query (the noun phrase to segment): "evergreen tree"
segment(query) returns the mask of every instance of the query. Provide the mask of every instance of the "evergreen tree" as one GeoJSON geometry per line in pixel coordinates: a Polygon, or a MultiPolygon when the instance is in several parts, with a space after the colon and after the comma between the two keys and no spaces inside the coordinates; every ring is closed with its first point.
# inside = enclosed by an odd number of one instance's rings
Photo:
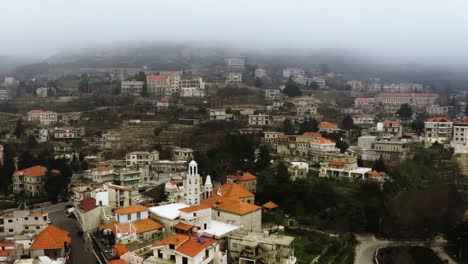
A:
{"type": "Polygon", "coordinates": [[[263,82],[261,78],[257,77],[256,77],[254,81],[254,86],[259,88],[263,86],[263,82]]]}
{"type": "Polygon", "coordinates": [[[267,146],[263,145],[260,147],[259,155],[257,161],[255,165],[256,169],[257,172],[263,170],[270,165],[271,157],[270,153],[267,146]]]}
{"type": "Polygon", "coordinates": [[[16,124],[14,134],[16,138],[21,138],[24,133],[24,128],[22,123],[22,119],[20,118],[18,118],[16,122],[16,124]]]}
{"type": "Polygon", "coordinates": [[[286,83],[283,92],[290,97],[295,97],[303,95],[298,85],[290,78],[286,83]]]}
{"type": "Polygon", "coordinates": [[[404,118],[410,118],[412,116],[413,112],[409,104],[405,103],[406,104],[402,104],[399,109],[396,113],[397,116],[404,118]]]}
{"type": "Polygon", "coordinates": [[[4,145],[3,162],[0,166],[0,191],[5,195],[9,194],[10,190],[10,187],[12,183],[12,176],[15,170],[15,167],[13,159],[13,155],[9,147],[4,145]]]}
{"type": "Polygon", "coordinates": [[[380,156],[378,160],[374,162],[372,169],[378,171],[378,172],[382,172],[386,171],[386,166],[384,161],[383,156],[380,156]]]}
{"type": "Polygon", "coordinates": [[[349,130],[353,129],[354,125],[354,122],[352,117],[350,117],[352,116],[348,114],[346,115],[345,115],[342,121],[342,125],[343,129],[348,130],[349,130]]]}
{"type": "Polygon", "coordinates": [[[295,129],[290,119],[286,118],[283,123],[282,130],[286,135],[294,135],[295,133],[295,129]]]}

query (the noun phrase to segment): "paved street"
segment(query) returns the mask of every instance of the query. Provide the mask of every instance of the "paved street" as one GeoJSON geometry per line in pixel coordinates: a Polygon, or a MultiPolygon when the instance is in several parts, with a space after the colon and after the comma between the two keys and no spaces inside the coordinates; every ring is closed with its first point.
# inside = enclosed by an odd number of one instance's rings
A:
{"type": "MultiPolygon", "coordinates": [[[[76,233],[80,230],[75,219],[67,217],[65,210],[65,205],[69,203],[58,203],[60,204],[53,205],[46,207],[42,208],[43,212],[49,212],[49,217],[53,225],[68,231],[72,239],[72,246],[71,259],[73,264],[92,264],[96,263],[96,259],[93,253],[88,245],[85,245],[85,242],[83,238],[76,233]]],[[[33,211],[41,211],[40,208],[33,211]]]]}

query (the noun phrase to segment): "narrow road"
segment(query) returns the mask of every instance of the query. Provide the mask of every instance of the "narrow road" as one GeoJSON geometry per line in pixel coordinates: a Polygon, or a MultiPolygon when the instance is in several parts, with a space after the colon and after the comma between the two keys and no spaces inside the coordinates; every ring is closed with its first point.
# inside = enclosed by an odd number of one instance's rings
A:
{"type": "Polygon", "coordinates": [[[72,240],[71,259],[71,263],[76,264],[92,264],[96,263],[96,259],[89,245],[85,243],[85,240],[78,233],[80,229],[76,220],[72,218],[69,218],[65,212],[65,205],[70,203],[58,203],[58,204],[45,207],[43,208],[33,210],[38,211],[49,212],[49,217],[53,225],[68,231],[70,236],[72,240]]]}
{"type": "MultiPolygon", "coordinates": [[[[372,234],[356,234],[356,238],[359,244],[356,246],[356,250],[354,264],[374,264],[375,254],[378,249],[391,246],[425,246],[423,241],[401,241],[381,240],[377,238],[372,234]]],[[[431,243],[430,248],[438,255],[441,260],[447,260],[449,264],[456,264],[445,251],[444,248],[447,242],[448,241],[442,240],[436,240],[431,243]]]]}

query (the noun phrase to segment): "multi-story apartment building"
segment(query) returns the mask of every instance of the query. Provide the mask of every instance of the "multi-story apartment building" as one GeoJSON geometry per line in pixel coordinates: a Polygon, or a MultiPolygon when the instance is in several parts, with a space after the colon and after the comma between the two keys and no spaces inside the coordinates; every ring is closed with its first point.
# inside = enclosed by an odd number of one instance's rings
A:
{"type": "Polygon", "coordinates": [[[63,128],[54,128],[53,133],[54,139],[61,140],[80,139],[84,138],[85,131],[84,127],[65,127],[63,128]]]}
{"type": "Polygon", "coordinates": [[[449,111],[452,107],[453,106],[445,106],[434,105],[426,107],[426,113],[430,115],[437,116],[443,116],[447,115],[449,111]]]}
{"type": "Polygon", "coordinates": [[[270,117],[269,115],[259,114],[255,115],[249,115],[249,117],[248,124],[252,126],[266,126],[271,124],[270,117]]]}
{"type": "Polygon", "coordinates": [[[227,113],[226,114],[226,109],[217,109],[212,108],[209,112],[209,116],[210,120],[232,120],[233,118],[233,114],[227,113]]]}
{"type": "Polygon", "coordinates": [[[426,107],[434,105],[439,97],[439,94],[429,93],[380,93],[374,98],[375,104],[382,105],[384,109],[388,112],[395,112],[399,109],[402,104],[408,104],[413,107],[418,111],[425,110],[426,107]]]}
{"type": "Polygon", "coordinates": [[[196,97],[200,98],[204,97],[205,84],[202,77],[196,76],[194,76],[190,78],[182,78],[179,83],[180,96],[183,97],[196,97]]]}
{"type": "Polygon", "coordinates": [[[244,69],[245,63],[245,59],[243,58],[228,58],[224,60],[228,69],[229,70],[238,70],[240,71],[244,69]]]}
{"type": "Polygon", "coordinates": [[[422,92],[424,87],[423,86],[423,85],[415,83],[397,83],[399,84],[394,84],[384,85],[382,89],[384,92],[397,93],[403,93],[418,92],[422,92]]]}
{"type": "Polygon", "coordinates": [[[290,236],[276,235],[269,235],[261,233],[251,232],[235,232],[230,235],[228,239],[228,243],[229,259],[230,263],[269,263],[290,264],[294,264],[298,261],[294,254],[294,237],[290,236]]]}
{"type": "Polygon", "coordinates": [[[372,109],[374,106],[374,98],[356,98],[354,102],[354,104],[355,108],[366,109],[372,109]]]}
{"type": "Polygon", "coordinates": [[[141,151],[135,151],[127,154],[125,160],[126,158],[126,166],[129,167],[137,166],[138,167],[147,166],[151,164],[155,161],[159,160],[159,152],[155,150],[151,151],[153,152],[141,151]]]}
{"type": "MultiPolygon", "coordinates": [[[[37,165],[32,167],[17,171],[13,175],[13,193],[23,195],[27,197],[36,197],[44,194],[45,176],[47,172],[47,168],[42,166],[37,165]]],[[[51,173],[60,173],[60,171],[52,170],[51,173]]]]}
{"type": "Polygon", "coordinates": [[[319,163],[323,161],[326,157],[340,153],[340,149],[336,148],[336,143],[331,140],[321,137],[316,139],[310,143],[309,152],[310,160],[315,163],[319,163]]]}
{"type": "Polygon", "coordinates": [[[430,144],[437,142],[441,144],[449,142],[452,136],[453,122],[447,117],[435,117],[433,118],[428,118],[424,123],[425,141],[430,144]]]}
{"type": "Polygon", "coordinates": [[[45,110],[32,110],[28,112],[28,121],[38,121],[43,125],[49,125],[54,124],[58,122],[58,115],[56,112],[45,110]]]}
{"type": "Polygon", "coordinates": [[[328,157],[321,165],[319,172],[319,177],[337,178],[360,179],[366,179],[366,175],[372,171],[372,168],[358,167],[357,163],[357,159],[355,156],[337,155],[328,157]]]}
{"type": "Polygon", "coordinates": [[[268,101],[272,101],[281,99],[281,93],[279,89],[266,89],[265,92],[265,100],[268,101]]]}
{"type": "Polygon", "coordinates": [[[241,83],[242,81],[242,73],[238,72],[230,72],[227,77],[226,83],[241,83]]]}
{"type": "Polygon", "coordinates": [[[172,159],[175,161],[188,161],[193,160],[193,150],[188,148],[173,147],[172,150],[172,159]]]}
{"type": "Polygon", "coordinates": [[[179,75],[174,74],[170,75],[147,75],[147,84],[148,94],[157,98],[166,98],[170,97],[174,94],[179,93],[179,91],[181,76],[179,75]]]}
{"type": "Polygon", "coordinates": [[[296,76],[301,76],[305,75],[305,71],[303,69],[297,68],[293,68],[289,67],[284,69],[283,70],[283,78],[287,79],[296,76]]]}
{"type": "Polygon", "coordinates": [[[265,69],[261,68],[257,68],[254,73],[255,77],[258,78],[262,78],[267,77],[267,71],[265,69]]]}
{"type": "Polygon", "coordinates": [[[354,124],[358,125],[362,125],[366,126],[369,125],[373,125],[374,123],[374,117],[371,115],[355,115],[354,114],[353,119],[354,124]]]}
{"type": "Polygon", "coordinates": [[[130,81],[122,81],[121,84],[121,94],[125,96],[133,96],[137,97],[142,95],[144,84],[144,82],[142,81],[137,81],[134,80],[130,81]]]}
{"type": "Polygon", "coordinates": [[[451,144],[454,149],[455,153],[468,153],[468,122],[455,122],[453,125],[453,135],[451,144]]]}
{"type": "Polygon", "coordinates": [[[26,233],[31,233],[38,234],[47,227],[50,221],[47,212],[43,213],[36,213],[29,211],[23,210],[18,211],[14,211],[10,213],[0,216],[0,235],[4,235],[9,236],[14,235],[18,235],[26,233]]]}

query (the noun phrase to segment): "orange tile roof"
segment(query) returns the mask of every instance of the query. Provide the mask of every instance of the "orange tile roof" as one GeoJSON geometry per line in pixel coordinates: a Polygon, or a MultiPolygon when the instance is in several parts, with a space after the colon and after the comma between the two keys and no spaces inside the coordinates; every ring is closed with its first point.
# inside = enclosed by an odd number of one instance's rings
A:
{"type": "Polygon", "coordinates": [[[176,224],[173,227],[177,229],[184,230],[182,231],[187,231],[193,228],[194,226],[189,224],[185,224],[185,223],[180,222],[176,224]]]}
{"type": "Polygon", "coordinates": [[[271,201],[268,202],[262,205],[262,207],[269,209],[274,209],[278,207],[279,206],[275,203],[271,201]]]}
{"type": "Polygon", "coordinates": [[[37,165],[32,167],[31,167],[21,170],[15,172],[15,175],[21,175],[29,177],[41,177],[45,176],[46,172],[47,172],[47,168],[43,166],[37,165]]]}
{"type": "Polygon", "coordinates": [[[335,143],[331,140],[323,137],[321,137],[316,139],[312,142],[319,144],[324,144],[335,143]]]}
{"type": "Polygon", "coordinates": [[[446,117],[432,117],[434,118],[429,118],[425,121],[430,122],[451,122],[450,118],[446,117]]]}
{"type": "Polygon", "coordinates": [[[80,201],[80,204],[84,211],[87,212],[88,212],[98,207],[96,204],[96,200],[93,198],[91,196],[80,201]]]}
{"type": "Polygon", "coordinates": [[[176,234],[172,236],[171,236],[156,243],[153,245],[157,247],[165,245],[179,245],[183,243],[189,239],[189,237],[188,235],[180,234],[176,234]]]}
{"type": "Polygon", "coordinates": [[[398,121],[394,121],[386,120],[383,122],[385,127],[389,127],[387,126],[392,125],[392,127],[399,126],[400,124],[400,122],[398,121]]]}
{"type": "Polygon", "coordinates": [[[121,223],[114,221],[108,223],[104,225],[99,226],[99,230],[111,229],[115,237],[117,234],[117,229],[122,233],[129,233],[131,228],[130,224],[135,228],[135,232],[138,234],[159,229],[162,229],[163,227],[160,223],[148,218],[149,219],[143,219],[125,223],[121,223]]]}
{"type": "Polygon", "coordinates": [[[169,77],[166,75],[148,75],[147,78],[149,80],[165,80],[169,77]]]}
{"type": "Polygon", "coordinates": [[[0,250],[0,257],[5,257],[14,256],[15,254],[15,250],[11,249],[12,250],[0,250]]]}
{"type": "Polygon", "coordinates": [[[209,198],[202,200],[202,203],[205,204],[212,206],[215,209],[228,212],[239,215],[243,215],[260,209],[262,208],[253,204],[247,203],[237,199],[228,199],[218,196],[214,196],[209,198]]]}
{"type": "Polygon", "coordinates": [[[339,167],[344,166],[344,163],[343,162],[335,161],[331,161],[330,160],[329,165],[336,166],[341,166],[339,167]]]}
{"type": "Polygon", "coordinates": [[[68,232],[52,225],[48,225],[44,230],[40,232],[34,240],[29,250],[57,249],[64,248],[65,243],[69,244],[71,243],[71,239],[68,232]]]}
{"type": "Polygon", "coordinates": [[[115,210],[115,213],[119,215],[123,215],[140,212],[148,211],[148,208],[144,206],[140,205],[132,205],[127,207],[126,207],[115,210]]]}
{"type": "Polygon", "coordinates": [[[194,236],[189,236],[189,239],[181,245],[180,246],[176,248],[176,253],[177,252],[189,257],[194,257],[204,250],[215,241],[215,239],[206,237],[204,237],[204,244],[199,241],[198,237],[194,236]]]}
{"type": "Polygon", "coordinates": [[[200,205],[196,205],[183,208],[179,209],[179,211],[187,213],[189,213],[201,210],[209,209],[211,207],[204,204],[198,204],[200,205]]]}
{"type": "Polygon", "coordinates": [[[375,170],[372,170],[369,174],[374,177],[380,177],[385,173],[383,172],[379,172],[375,170]]]}
{"type": "Polygon", "coordinates": [[[179,179],[172,179],[169,181],[172,185],[176,185],[180,183],[181,182],[183,181],[179,179]]]}
{"type": "Polygon", "coordinates": [[[118,260],[113,260],[108,262],[108,264],[129,264],[123,259],[116,259],[118,260]]]}
{"type": "Polygon", "coordinates": [[[227,176],[227,178],[232,179],[234,179],[240,181],[247,181],[256,180],[254,179],[258,178],[249,172],[243,172],[239,170],[234,174],[231,174],[227,176]]]}
{"type": "Polygon", "coordinates": [[[217,196],[221,196],[225,198],[238,199],[250,197],[254,197],[254,194],[252,193],[245,187],[235,183],[229,182],[214,190],[214,194],[217,196]]]}
{"type": "Polygon", "coordinates": [[[130,223],[136,228],[136,233],[143,233],[154,230],[158,229],[162,229],[164,227],[160,223],[153,220],[149,218],[145,219],[137,220],[130,223]]]}
{"type": "Polygon", "coordinates": [[[123,244],[115,244],[113,247],[112,252],[116,255],[120,257],[121,256],[130,251],[127,249],[126,248],[123,244]]]}
{"type": "Polygon", "coordinates": [[[317,132],[306,132],[302,134],[304,135],[302,136],[313,137],[321,137],[321,134],[317,132]]]}
{"type": "Polygon", "coordinates": [[[322,121],[324,122],[321,122],[318,126],[319,129],[334,129],[339,130],[339,129],[338,125],[330,122],[322,121]]]}
{"type": "Polygon", "coordinates": [[[16,245],[13,243],[0,242],[0,248],[3,247],[13,247],[16,245]]]}

